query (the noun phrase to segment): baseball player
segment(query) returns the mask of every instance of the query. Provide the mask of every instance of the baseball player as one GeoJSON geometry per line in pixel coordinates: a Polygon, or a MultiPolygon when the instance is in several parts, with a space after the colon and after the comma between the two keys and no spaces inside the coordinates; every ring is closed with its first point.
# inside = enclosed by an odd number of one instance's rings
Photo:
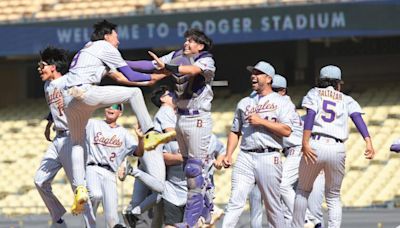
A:
{"type": "Polygon", "coordinates": [[[104,210],[107,227],[113,227],[119,223],[118,210],[118,194],[116,182],[116,177],[115,173],[123,160],[127,155],[141,157],[144,151],[143,146],[143,134],[137,130],[136,133],[138,137],[138,141],[124,128],[117,124],[117,120],[122,114],[123,108],[123,104],[115,104],[105,109],[105,120],[100,120],[90,119],[86,127],[86,144],[88,155],[86,174],[87,185],[91,202],[93,206],[93,213],[96,214],[98,206],[102,202],[104,210]]]}
{"type": "Polygon", "coordinates": [[[232,155],[236,147],[241,136],[243,136],[238,157],[232,173],[232,187],[231,194],[224,219],[222,227],[230,228],[235,226],[246,202],[246,198],[256,183],[260,190],[264,203],[268,219],[272,226],[277,228],[285,226],[281,202],[280,186],[282,174],[282,167],[279,150],[282,150],[282,137],[287,137],[291,134],[292,124],[291,122],[294,110],[291,107],[289,100],[272,91],[272,82],[275,74],[275,70],[272,65],[264,61],[260,61],[254,67],[250,66],[246,68],[251,72],[251,77],[252,89],[257,92],[250,96],[243,98],[238,104],[235,113],[231,130],[228,136],[227,149],[226,155],[223,161],[226,168],[232,166],[232,155]]]}
{"type": "MultiPolygon", "coordinates": [[[[181,155],[176,153],[177,151],[175,147],[176,141],[170,141],[171,145],[166,148],[166,145],[161,146],[161,145],[154,150],[146,153],[140,160],[139,168],[157,180],[151,182],[147,179],[135,179],[134,190],[131,201],[127,208],[124,212],[124,216],[128,222],[132,225],[139,215],[154,206],[156,206],[155,211],[155,220],[153,217],[152,227],[160,227],[162,224],[162,219],[164,212],[162,210],[162,205],[158,204],[162,198],[162,194],[170,185],[164,181],[166,181],[166,165],[168,165],[168,160],[173,160],[170,162],[177,162],[181,159],[181,155]],[[157,182],[159,187],[154,187],[154,182],[157,182]],[[165,157],[167,157],[167,161],[165,161],[165,157]]],[[[175,131],[176,122],[175,103],[174,93],[170,91],[167,86],[161,86],[152,92],[151,100],[153,104],[159,108],[154,117],[154,129],[159,132],[168,132],[175,131]]],[[[173,202],[179,204],[181,198],[173,202]]],[[[131,175],[129,170],[127,174],[131,175]]],[[[173,183],[179,185],[179,180],[178,183],[173,183]]],[[[168,189],[165,194],[168,194],[168,189]]]]}
{"type": "MultiPolygon", "coordinates": [[[[51,215],[54,227],[66,227],[65,223],[62,217],[66,210],[57,198],[52,192],[51,183],[59,170],[63,167],[67,177],[70,182],[73,192],[78,187],[73,184],[72,163],[70,154],[72,146],[66,117],[59,106],[60,100],[62,97],[62,91],[65,85],[65,78],[61,75],[67,72],[69,63],[66,50],[50,47],[46,47],[40,54],[41,60],[38,64],[38,70],[42,81],[45,81],[44,87],[45,97],[50,109],[50,113],[48,117],[48,123],[45,132],[45,136],[48,141],[52,141],[46,152],[35,175],[34,180],[36,187],[51,215]],[[50,139],[50,129],[53,122],[56,136],[53,140],[50,139]]],[[[90,228],[89,220],[93,224],[94,218],[93,214],[87,214],[85,218],[90,219],[85,221],[90,228]]]]}
{"type": "Polygon", "coordinates": [[[167,141],[174,136],[174,131],[167,134],[159,134],[152,130],[153,124],[144,102],[142,93],[139,88],[116,86],[97,86],[105,75],[111,70],[116,70],[122,73],[126,78],[125,84],[131,85],[128,81],[155,81],[167,76],[160,74],[146,74],[135,72],[130,69],[122,58],[117,48],[119,43],[115,25],[105,20],[95,24],[91,39],[75,56],[66,75],[66,91],[64,96],[65,112],[69,125],[72,142],[72,154],[74,179],[73,183],[78,186],[73,204],[72,211],[75,214],[81,213],[88,198],[87,190],[84,186],[84,141],[85,127],[90,117],[95,110],[101,107],[107,107],[116,103],[120,103],[129,102],[138,119],[141,128],[145,134],[144,145],[145,149],[153,149],[159,144],[167,141]]]}
{"type": "Polygon", "coordinates": [[[177,97],[177,123],[176,128],[177,134],[177,138],[181,152],[185,160],[185,170],[187,178],[189,190],[187,204],[185,208],[184,222],[183,226],[193,227],[195,225],[202,214],[209,214],[206,209],[203,213],[205,185],[203,185],[205,173],[203,169],[204,162],[207,156],[207,152],[212,130],[211,107],[211,102],[213,98],[213,92],[210,85],[215,75],[215,63],[212,56],[209,52],[212,46],[212,40],[201,31],[196,29],[188,29],[184,35],[186,40],[182,50],[177,50],[159,58],[154,53],[149,52],[155,61],[138,61],[130,62],[129,65],[134,69],[139,68],[149,70],[166,70],[172,73],[172,77],[175,84],[175,93],[177,97]]]}
{"type": "MultiPolygon", "coordinates": [[[[303,131],[303,122],[296,110],[296,108],[291,99],[287,94],[287,81],[282,75],[275,74],[272,85],[273,91],[289,100],[291,107],[294,111],[291,121],[292,123],[292,132],[290,136],[283,138],[283,152],[286,158],[283,164],[281,187],[281,197],[287,209],[284,216],[287,224],[290,224],[292,218],[295,196],[294,187],[298,180],[298,172],[301,156],[301,143],[303,131]]],[[[251,219],[252,223],[252,227],[262,227],[262,211],[261,200],[252,200],[253,195],[257,199],[262,198],[257,188],[250,193],[250,204],[251,212],[255,217],[251,219]]],[[[313,202],[317,205],[310,205],[309,207],[313,208],[313,211],[317,210],[316,214],[321,220],[315,222],[319,224],[322,220],[322,216],[317,215],[322,215],[322,210],[321,206],[323,197],[317,197],[321,201],[313,200],[308,203],[313,202]],[[320,214],[318,211],[319,208],[320,214]]],[[[324,176],[320,174],[319,180],[313,184],[323,185],[314,188],[319,190],[323,189],[324,183],[324,176]]],[[[320,192],[312,195],[319,196],[324,194],[320,192]]]]}
{"type": "Polygon", "coordinates": [[[292,226],[298,228],[303,227],[308,198],[313,186],[315,180],[322,169],[325,175],[325,195],[328,208],[328,228],[340,227],[342,212],[340,198],[340,190],[345,170],[345,149],[344,142],[348,137],[348,116],[350,116],[366,143],[366,149],[364,154],[367,159],[372,159],[375,153],[369,133],[361,115],[363,113],[360,106],[353,98],[341,92],[341,70],[337,66],[329,65],[320,69],[320,76],[315,88],[312,88],[303,99],[302,106],[307,109],[307,114],[304,121],[304,129],[302,143],[302,149],[303,155],[300,162],[299,173],[299,182],[297,187],[294,210],[292,226]]]}

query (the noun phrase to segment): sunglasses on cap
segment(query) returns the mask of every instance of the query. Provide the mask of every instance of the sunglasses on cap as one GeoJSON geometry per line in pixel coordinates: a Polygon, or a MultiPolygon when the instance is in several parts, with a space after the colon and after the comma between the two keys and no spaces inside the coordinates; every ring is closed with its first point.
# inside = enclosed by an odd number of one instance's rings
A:
{"type": "Polygon", "coordinates": [[[123,111],[123,105],[121,104],[114,104],[109,107],[114,110],[118,110],[123,111]]]}

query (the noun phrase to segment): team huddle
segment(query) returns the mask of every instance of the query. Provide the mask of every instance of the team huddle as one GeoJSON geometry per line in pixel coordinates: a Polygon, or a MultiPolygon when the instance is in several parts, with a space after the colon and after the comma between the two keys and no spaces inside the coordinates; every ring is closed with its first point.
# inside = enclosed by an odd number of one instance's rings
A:
{"type": "Polygon", "coordinates": [[[75,195],[71,210],[74,215],[83,214],[86,227],[96,227],[96,210],[102,202],[107,227],[123,227],[118,214],[117,176],[123,182],[127,175],[135,177],[131,202],[122,211],[126,226],[135,228],[141,221],[141,215],[151,209],[152,214],[151,227],[196,227],[211,226],[225,212],[221,227],[232,228],[237,224],[248,197],[250,201],[251,227],[262,227],[263,203],[269,227],[304,227],[304,223],[313,223],[317,228],[324,225],[321,206],[324,196],[328,207],[328,227],[340,227],[341,219],[340,189],[345,169],[345,142],[348,137],[348,116],[353,121],[366,143],[365,158],[372,159],[375,154],[361,108],[353,98],[341,92],[341,69],[332,65],[322,67],[315,87],[308,92],[301,103],[308,113],[304,117],[300,116],[287,93],[288,89],[285,77],[277,74],[270,63],[262,61],[248,68],[253,92],[237,104],[226,147],[212,133],[211,105],[214,96],[211,85],[216,71],[215,62],[211,53],[212,40],[200,30],[190,29],[185,32],[185,41],[182,48],[160,57],[149,51],[152,60],[124,60],[118,50],[119,43],[115,25],[105,20],[95,24],[91,40],[69,62],[67,52],[62,49],[49,47],[41,51],[38,71],[44,83],[45,97],[50,109],[45,134],[47,140],[52,141],[35,176],[35,184],[51,216],[54,227],[67,227],[63,217],[66,210],[51,190],[51,183],[58,171],[63,167],[75,195]],[[224,212],[213,204],[215,187],[213,177],[215,169],[228,168],[233,167],[231,196],[224,212]],[[163,78],[173,81],[174,87],[160,86],[152,92],[151,102],[159,108],[152,121],[147,109],[142,93],[138,86],[151,86],[163,78]],[[124,110],[124,103],[129,103],[138,121],[134,136],[117,122],[124,110]],[[110,77],[121,86],[99,86],[103,77],[110,77]],[[91,119],[93,112],[104,107],[104,120],[91,119]],[[132,167],[128,161],[127,156],[139,157],[138,167],[132,167]],[[233,166],[233,154],[240,141],[240,151],[233,166]],[[50,139],[51,125],[57,134],[54,139],[50,139]],[[286,159],[282,164],[281,151],[286,159]]]}

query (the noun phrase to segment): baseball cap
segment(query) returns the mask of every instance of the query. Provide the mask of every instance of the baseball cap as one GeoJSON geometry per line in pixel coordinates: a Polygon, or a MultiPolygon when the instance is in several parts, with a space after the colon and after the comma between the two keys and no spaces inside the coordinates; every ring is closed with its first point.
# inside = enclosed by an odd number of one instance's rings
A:
{"type": "Polygon", "coordinates": [[[260,71],[272,77],[274,77],[275,73],[275,71],[274,67],[270,64],[264,61],[260,61],[254,66],[247,66],[246,69],[251,72],[255,69],[256,70],[260,71]]]}
{"type": "Polygon", "coordinates": [[[275,74],[275,76],[273,78],[272,88],[285,88],[286,90],[287,86],[287,82],[286,79],[282,76],[278,74],[275,74]]]}
{"type": "Polygon", "coordinates": [[[124,108],[122,103],[120,104],[114,104],[110,106],[111,109],[123,111],[124,108]]]}
{"type": "Polygon", "coordinates": [[[321,67],[320,74],[320,78],[336,79],[341,80],[341,71],[339,67],[333,65],[329,65],[322,68],[321,67]]]}

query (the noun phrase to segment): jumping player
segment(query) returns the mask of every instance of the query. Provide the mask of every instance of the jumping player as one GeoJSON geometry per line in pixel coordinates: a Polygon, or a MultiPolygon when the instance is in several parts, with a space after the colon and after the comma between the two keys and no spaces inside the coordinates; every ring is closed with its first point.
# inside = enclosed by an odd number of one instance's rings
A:
{"type": "Polygon", "coordinates": [[[215,75],[215,63],[212,56],[209,52],[212,46],[212,40],[201,31],[196,29],[189,29],[184,33],[185,41],[181,50],[174,51],[160,58],[150,51],[149,54],[153,57],[154,61],[135,61],[128,63],[134,70],[166,70],[172,73],[172,77],[175,84],[175,93],[177,97],[177,123],[176,128],[177,134],[177,138],[181,152],[185,160],[185,169],[189,191],[187,203],[185,209],[184,221],[183,226],[193,227],[201,216],[210,213],[204,210],[204,180],[205,172],[202,167],[207,156],[207,152],[212,130],[211,107],[211,102],[213,98],[213,92],[210,85],[215,75]]]}
{"type": "Polygon", "coordinates": [[[375,153],[369,133],[361,115],[363,113],[358,103],[351,97],[341,92],[341,70],[337,66],[329,65],[324,67],[320,71],[320,76],[315,88],[311,89],[303,99],[302,106],[307,109],[307,114],[304,121],[304,129],[302,143],[302,149],[303,155],[300,162],[299,173],[299,181],[296,194],[292,227],[298,228],[303,227],[307,202],[309,195],[312,190],[314,181],[322,169],[325,175],[325,195],[328,208],[328,228],[340,227],[342,212],[340,198],[340,190],[345,170],[345,149],[344,142],[348,137],[348,118],[350,116],[366,143],[366,149],[364,153],[366,159],[372,159],[375,153]]]}
{"type": "Polygon", "coordinates": [[[95,110],[102,107],[109,107],[111,104],[129,102],[145,135],[144,144],[145,149],[153,149],[159,144],[168,140],[174,136],[174,132],[167,134],[159,134],[152,131],[153,124],[144,102],[142,93],[139,88],[116,86],[97,86],[105,75],[111,70],[117,70],[130,80],[125,82],[127,85],[131,81],[145,81],[158,80],[166,76],[158,74],[146,74],[135,72],[130,69],[122,58],[117,48],[119,44],[118,37],[116,30],[116,25],[104,20],[95,24],[91,39],[75,56],[66,75],[66,92],[64,93],[65,111],[69,124],[73,148],[72,146],[73,173],[77,173],[77,179],[74,179],[74,184],[78,186],[75,195],[72,211],[75,214],[81,213],[88,198],[87,190],[84,186],[84,143],[85,127],[90,117],[95,110]]]}
{"type": "Polygon", "coordinates": [[[289,100],[272,91],[272,82],[275,74],[275,70],[268,62],[260,61],[253,67],[246,67],[251,73],[252,88],[256,93],[242,99],[238,104],[236,109],[232,127],[228,137],[226,156],[223,161],[226,168],[232,166],[232,155],[238,143],[240,137],[243,136],[238,157],[232,173],[232,187],[231,194],[224,219],[222,227],[228,228],[235,227],[238,221],[246,202],[247,196],[256,184],[261,192],[268,218],[271,225],[276,228],[285,227],[281,202],[280,185],[282,173],[282,167],[279,150],[282,150],[282,138],[290,136],[292,126],[291,119],[294,111],[291,107],[289,100]]]}

